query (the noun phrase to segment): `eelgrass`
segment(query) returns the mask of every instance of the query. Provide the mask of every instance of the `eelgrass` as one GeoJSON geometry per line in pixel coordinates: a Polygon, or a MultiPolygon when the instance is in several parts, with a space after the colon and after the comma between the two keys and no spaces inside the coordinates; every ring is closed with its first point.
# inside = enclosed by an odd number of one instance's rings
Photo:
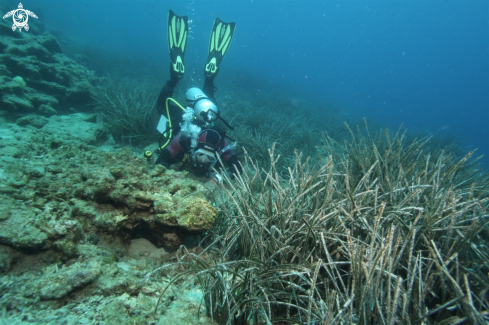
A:
{"type": "Polygon", "coordinates": [[[489,220],[486,210],[489,200],[489,175],[481,172],[470,158],[472,154],[459,158],[446,151],[423,152],[423,145],[427,140],[414,140],[406,144],[403,132],[392,135],[386,130],[373,137],[364,131],[342,146],[325,136],[319,164],[313,164],[296,152],[294,167],[288,169],[289,176],[284,178],[277,169],[277,158],[273,147],[269,153],[270,164],[263,169],[248,157],[244,165],[244,171],[234,183],[229,181],[220,200],[221,218],[215,229],[214,239],[205,252],[213,252],[213,260],[191,253],[182,248],[184,254],[177,264],[188,268],[172,281],[184,275],[194,274],[202,286],[207,314],[221,324],[272,324],[280,322],[294,324],[481,324],[489,322],[488,288],[489,257],[482,237],[489,220]]]}
{"type": "Polygon", "coordinates": [[[117,79],[107,75],[94,89],[94,98],[97,104],[97,113],[100,119],[108,129],[116,143],[133,146],[142,147],[157,140],[156,126],[158,122],[158,114],[155,108],[155,104],[159,89],[154,84],[148,80],[141,80],[125,78],[117,79]]]}
{"type": "Polygon", "coordinates": [[[276,166],[281,173],[286,173],[288,167],[293,166],[294,148],[300,148],[304,154],[312,154],[316,151],[315,146],[317,142],[319,132],[315,129],[313,124],[314,118],[309,114],[305,114],[298,109],[284,102],[266,102],[259,105],[252,105],[251,103],[243,101],[234,101],[229,107],[223,110],[223,116],[228,119],[231,124],[235,126],[234,130],[228,132],[230,137],[237,140],[246,150],[253,159],[261,164],[265,164],[268,160],[268,150],[274,143],[276,152],[283,157],[276,166]]]}

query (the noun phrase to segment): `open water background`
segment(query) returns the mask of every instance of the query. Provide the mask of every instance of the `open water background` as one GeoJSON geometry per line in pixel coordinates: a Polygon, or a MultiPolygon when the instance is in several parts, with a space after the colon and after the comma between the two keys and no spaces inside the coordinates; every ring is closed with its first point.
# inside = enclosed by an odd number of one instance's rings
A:
{"type": "MultiPolygon", "coordinates": [[[[187,15],[192,20],[186,60],[189,78],[200,79],[206,56],[209,37],[214,19],[218,17],[227,22],[234,21],[238,25],[232,45],[221,67],[245,72],[274,85],[287,96],[294,93],[323,99],[325,103],[339,107],[358,117],[367,117],[396,128],[402,123],[410,130],[423,130],[432,133],[449,133],[461,138],[468,149],[479,148],[479,154],[485,154],[484,164],[489,165],[489,1],[436,0],[340,1],[309,1],[236,0],[216,1],[192,0],[173,1],[149,0],[138,1],[134,0],[31,0],[22,2],[26,10],[31,4],[42,9],[42,17],[49,28],[61,30],[83,42],[128,56],[142,58],[149,63],[161,64],[162,71],[167,69],[169,59],[166,36],[167,11],[172,8],[178,15],[187,15]]],[[[225,80],[216,79],[216,85],[225,80]]],[[[250,83],[249,88],[260,86],[250,83]]]]}

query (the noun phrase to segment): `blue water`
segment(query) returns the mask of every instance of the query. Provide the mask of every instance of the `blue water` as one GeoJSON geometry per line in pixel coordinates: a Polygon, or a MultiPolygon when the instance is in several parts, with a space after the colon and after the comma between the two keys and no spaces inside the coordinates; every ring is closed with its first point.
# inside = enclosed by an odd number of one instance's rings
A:
{"type": "MultiPolygon", "coordinates": [[[[227,22],[236,21],[237,28],[232,45],[221,68],[246,71],[287,90],[309,95],[342,108],[357,117],[365,116],[397,128],[402,122],[409,129],[452,134],[463,139],[468,151],[479,147],[478,153],[487,155],[483,162],[489,164],[489,1],[450,1],[444,0],[394,1],[301,1],[237,0],[217,1],[190,0],[174,1],[108,1],[100,0],[70,1],[31,0],[22,3],[27,10],[31,2],[42,8],[46,24],[51,28],[60,29],[93,45],[162,64],[162,70],[167,68],[169,58],[166,43],[166,22],[168,9],[172,9],[179,15],[189,15],[191,32],[186,56],[188,71],[195,70],[194,77],[200,77],[206,54],[208,41],[214,18],[218,17],[227,22]]],[[[216,79],[217,85],[225,80],[216,79]]]]}

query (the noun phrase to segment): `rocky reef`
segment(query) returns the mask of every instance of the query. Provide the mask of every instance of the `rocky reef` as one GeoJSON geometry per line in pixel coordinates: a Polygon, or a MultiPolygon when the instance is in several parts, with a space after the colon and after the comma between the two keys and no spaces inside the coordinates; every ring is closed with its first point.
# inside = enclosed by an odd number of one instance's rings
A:
{"type": "MultiPolygon", "coordinates": [[[[99,79],[93,72],[66,55],[56,37],[45,31],[42,19],[29,21],[29,32],[12,32],[12,21],[0,19],[0,324],[212,324],[206,316],[200,288],[193,278],[185,278],[176,282],[161,296],[170,279],[183,271],[183,267],[171,266],[148,278],[157,268],[179,260],[182,255],[179,248],[184,244],[191,252],[202,253],[200,243],[206,232],[214,226],[217,211],[207,199],[205,187],[185,172],[147,164],[142,155],[117,145],[95,114],[89,114],[93,109],[93,87],[99,79]],[[154,314],[159,300],[158,312],[154,314]]],[[[1,2],[0,12],[14,9],[17,4],[1,2]]],[[[34,6],[29,8],[41,18],[41,9],[34,6]]]]}
{"type": "Polygon", "coordinates": [[[43,33],[41,28],[37,27],[34,19],[30,33],[12,32],[11,21],[5,19],[0,21],[0,111],[18,115],[33,113],[48,117],[60,113],[72,113],[87,110],[92,102],[91,95],[91,86],[97,79],[92,71],[74,61],[64,54],[63,50],[55,37],[49,33],[43,33]]]}
{"type": "Polygon", "coordinates": [[[0,118],[0,269],[0,310],[9,325],[24,322],[63,324],[75,317],[88,323],[109,324],[139,324],[151,322],[155,324],[210,324],[204,313],[197,319],[198,311],[202,296],[194,279],[187,279],[174,285],[164,296],[155,319],[152,314],[161,291],[166,284],[160,276],[168,277],[181,271],[178,267],[169,268],[158,276],[146,281],[145,276],[160,266],[177,259],[180,245],[184,244],[197,252],[203,249],[197,246],[204,233],[213,227],[217,211],[206,199],[204,186],[185,173],[158,166],[148,166],[141,155],[137,156],[128,149],[115,149],[103,126],[97,123],[93,115],[79,113],[71,115],[46,117],[35,115],[19,118],[14,124],[0,118]]]}

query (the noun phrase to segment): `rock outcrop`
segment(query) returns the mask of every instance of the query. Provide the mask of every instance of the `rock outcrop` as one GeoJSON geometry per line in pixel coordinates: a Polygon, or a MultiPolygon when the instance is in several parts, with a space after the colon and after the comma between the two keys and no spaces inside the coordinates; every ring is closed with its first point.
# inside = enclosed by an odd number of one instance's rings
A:
{"type": "Polygon", "coordinates": [[[19,115],[36,113],[45,116],[49,116],[59,113],[71,113],[87,110],[92,102],[91,93],[92,84],[97,80],[94,73],[70,58],[64,54],[62,49],[55,37],[51,33],[19,32],[14,32],[6,20],[0,20],[0,111],[5,111],[11,114],[19,115]]]}

